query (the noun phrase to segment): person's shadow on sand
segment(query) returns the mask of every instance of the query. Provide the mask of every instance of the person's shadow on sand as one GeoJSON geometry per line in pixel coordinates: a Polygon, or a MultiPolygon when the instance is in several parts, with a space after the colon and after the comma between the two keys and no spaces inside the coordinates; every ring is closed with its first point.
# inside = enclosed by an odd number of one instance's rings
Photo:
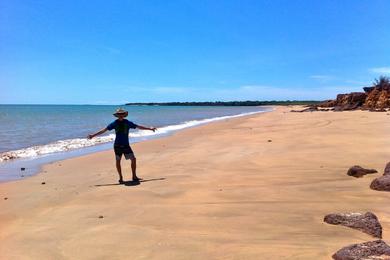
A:
{"type": "Polygon", "coordinates": [[[157,181],[165,180],[167,178],[156,178],[152,179],[144,179],[137,181],[125,181],[122,183],[117,183],[101,184],[95,185],[95,187],[110,186],[122,185],[127,186],[136,186],[141,184],[142,182],[157,181]]]}

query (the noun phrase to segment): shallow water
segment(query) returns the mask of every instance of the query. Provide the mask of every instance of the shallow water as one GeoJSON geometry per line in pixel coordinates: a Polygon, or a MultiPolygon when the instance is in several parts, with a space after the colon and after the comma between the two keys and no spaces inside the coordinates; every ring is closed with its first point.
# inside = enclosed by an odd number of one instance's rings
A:
{"type": "MultiPolygon", "coordinates": [[[[0,105],[0,181],[15,179],[33,174],[38,171],[40,165],[53,161],[67,158],[110,148],[115,137],[115,133],[110,132],[105,135],[89,140],[85,138],[88,134],[105,127],[115,119],[112,114],[118,106],[76,105],[0,105]],[[19,171],[21,167],[27,168],[24,172],[19,171]]],[[[177,106],[173,107],[163,106],[124,106],[129,112],[128,119],[138,124],[158,127],[157,132],[135,130],[130,133],[130,142],[137,142],[166,135],[182,129],[232,117],[267,111],[271,108],[263,107],[199,107],[177,106]]]]}

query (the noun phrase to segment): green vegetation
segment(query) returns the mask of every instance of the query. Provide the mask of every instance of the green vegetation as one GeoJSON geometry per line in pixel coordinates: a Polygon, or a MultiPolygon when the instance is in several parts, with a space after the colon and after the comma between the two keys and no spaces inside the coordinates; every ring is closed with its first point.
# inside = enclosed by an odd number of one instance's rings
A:
{"type": "Polygon", "coordinates": [[[298,101],[294,100],[292,101],[288,100],[286,101],[225,101],[203,102],[161,102],[139,103],[141,102],[135,103],[127,103],[124,105],[136,105],[157,106],[255,106],[278,105],[311,105],[320,103],[320,101],[298,101]]]}

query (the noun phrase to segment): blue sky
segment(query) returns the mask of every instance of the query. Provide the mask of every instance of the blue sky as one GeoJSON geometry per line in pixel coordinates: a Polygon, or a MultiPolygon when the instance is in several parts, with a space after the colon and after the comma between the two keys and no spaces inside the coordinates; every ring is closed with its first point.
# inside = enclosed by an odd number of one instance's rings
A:
{"type": "Polygon", "coordinates": [[[127,102],[174,101],[326,99],[342,92],[359,91],[380,75],[390,75],[390,23],[389,18],[390,0],[325,0],[317,1],[245,0],[229,1],[209,0],[155,1],[149,0],[135,1],[55,1],[43,0],[39,1],[1,0],[0,8],[0,103],[81,104],[118,104],[127,102]]]}

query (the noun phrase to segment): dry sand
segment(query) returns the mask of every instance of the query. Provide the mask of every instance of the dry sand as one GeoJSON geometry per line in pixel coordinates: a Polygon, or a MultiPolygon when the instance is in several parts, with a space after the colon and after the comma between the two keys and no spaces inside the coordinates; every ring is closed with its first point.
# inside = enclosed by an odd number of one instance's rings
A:
{"type": "MultiPolygon", "coordinates": [[[[114,185],[118,178],[115,170],[113,151],[107,151],[58,162],[45,166],[42,173],[24,180],[0,184],[0,259],[9,259],[329,259],[332,254],[345,245],[375,239],[359,231],[323,223],[324,215],[333,212],[359,212],[372,211],[377,215],[384,228],[384,240],[390,242],[390,193],[369,190],[371,180],[379,176],[390,159],[390,116],[385,113],[374,113],[358,111],[338,113],[334,112],[290,113],[291,107],[277,107],[274,112],[233,119],[185,130],[168,137],[133,145],[139,163],[138,174],[147,180],[136,186],[114,185]],[[354,164],[377,169],[380,173],[357,179],[346,175],[347,169],[354,164]]],[[[130,163],[125,161],[124,174],[130,179],[130,163]]]]}

